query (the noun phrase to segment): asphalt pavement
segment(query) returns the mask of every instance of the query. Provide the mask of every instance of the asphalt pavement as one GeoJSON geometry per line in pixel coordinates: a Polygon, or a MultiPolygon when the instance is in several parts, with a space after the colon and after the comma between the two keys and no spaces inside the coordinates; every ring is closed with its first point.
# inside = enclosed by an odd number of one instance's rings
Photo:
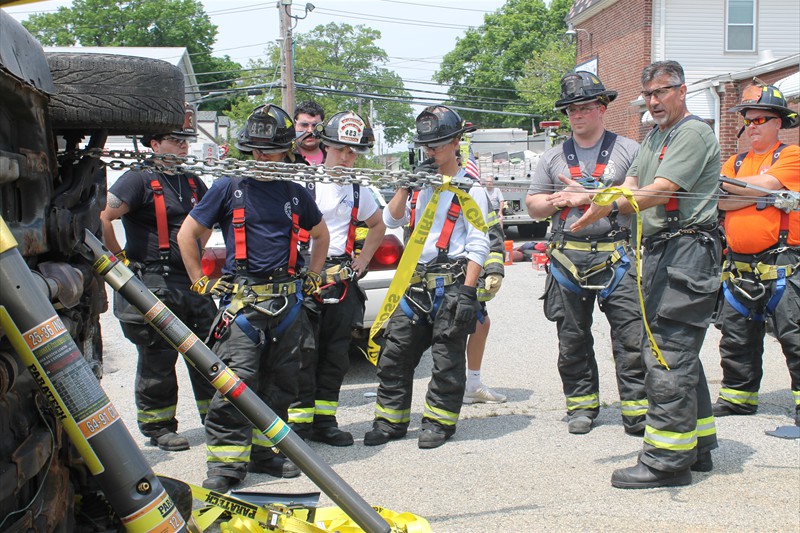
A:
{"type": "MultiPolygon", "coordinates": [[[[800,440],[785,440],[765,435],[765,431],[793,423],[793,402],[787,368],[778,342],[767,337],[759,413],[753,416],[724,418],[716,420],[720,447],[712,453],[715,469],[710,473],[693,473],[694,483],[689,487],[623,491],[610,486],[612,470],[633,465],[641,448],[641,438],[626,435],[623,431],[607,322],[597,310],[593,330],[600,374],[601,411],[594,430],[584,436],[567,433],[564,399],[556,366],[557,344],[555,325],[543,318],[541,300],[545,277],[527,262],[507,266],[503,288],[489,306],[492,326],[483,366],[483,382],[509,396],[506,404],[464,406],[455,436],[438,450],[419,450],[416,441],[431,362],[426,355],[416,372],[410,431],[406,438],[378,447],[364,447],[363,434],[371,428],[376,384],[375,369],[365,361],[355,361],[343,387],[338,417],[342,429],[352,432],[357,442],[350,448],[335,448],[314,442],[309,445],[370,504],[425,517],[436,533],[559,531],[800,531],[800,440]]],[[[165,452],[151,446],[137,431],[133,395],[137,351],[123,336],[111,312],[102,316],[105,357],[104,387],[155,472],[200,485],[206,474],[204,437],[183,365],[179,365],[181,388],[179,404],[180,432],[190,440],[191,451],[165,452]]],[[[318,490],[306,476],[284,481],[260,474],[250,474],[239,489],[270,492],[305,492],[318,490]]],[[[718,351],[719,333],[711,326],[701,354],[713,400],[719,389],[721,377],[718,351]]],[[[331,500],[322,494],[321,505],[331,505],[331,500]]]]}

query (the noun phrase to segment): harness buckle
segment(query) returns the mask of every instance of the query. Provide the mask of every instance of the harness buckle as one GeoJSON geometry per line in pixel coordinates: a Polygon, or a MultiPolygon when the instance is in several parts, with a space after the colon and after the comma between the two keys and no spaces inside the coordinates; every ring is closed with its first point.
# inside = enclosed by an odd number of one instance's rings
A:
{"type": "Polygon", "coordinates": [[[226,309],[223,313],[221,318],[214,330],[213,335],[216,340],[220,339],[228,329],[232,320],[236,317],[230,313],[226,309]]]}

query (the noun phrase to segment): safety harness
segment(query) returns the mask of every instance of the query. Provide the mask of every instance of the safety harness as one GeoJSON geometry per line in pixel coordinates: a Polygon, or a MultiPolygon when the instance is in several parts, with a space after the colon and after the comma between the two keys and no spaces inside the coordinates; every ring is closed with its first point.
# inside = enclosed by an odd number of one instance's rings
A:
{"type": "Polygon", "coordinates": [[[320,295],[315,297],[324,304],[338,304],[346,298],[350,282],[356,277],[351,265],[355,248],[360,200],[360,187],[358,183],[353,183],[353,205],[350,211],[350,218],[345,246],[344,255],[327,257],[322,274],[322,285],[320,289],[320,295]],[[323,294],[326,290],[330,295],[331,290],[338,287],[342,288],[339,296],[325,298],[323,294]]]}
{"type": "MultiPolygon", "coordinates": [[[[554,278],[561,286],[578,295],[584,295],[588,291],[597,290],[600,298],[607,298],[615,289],[632,264],[628,256],[629,246],[629,230],[618,225],[616,213],[608,216],[612,230],[600,238],[589,238],[579,239],[575,237],[566,238],[565,224],[570,209],[563,208],[559,216],[559,223],[548,246],[548,255],[551,259],[550,270],[554,278]],[[562,250],[574,250],[591,253],[608,252],[609,254],[605,261],[581,272],[562,250]],[[594,284],[592,278],[611,269],[612,275],[605,284],[594,284]]],[[[583,178],[573,138],[568,139],[562,146],[571,177],[586,188],[598,188],[602,183],[601,179],[607,166],[618,135],[607,131],[602,142],[594,170],[590,178],[583,178]]],[[[589,206],[580,206],[580,210],[585,211],[589,206]]]]}
{"type": "MultiPolygon", "coordinates": [[[[786,288],[787,279],[800,270],[800,263],[793,265],[776,265],[766,263],[762,260],[787,250],[789,230],[789,213],[780,210],[781,216],[777,243],[769,249],[757,255],[748,255],[738,254],[728,248],[726,264],[722,276],[722,289],[726,301],[743,316],[749,320],[763,322],[773,314],[786,288]],[[753,304],[764,298],[768,291],[766,283],[775,281],[774,289],[762,312],[757,312],[757,308],[748,307],[747,303],[753,304]],[[745,283],[753,287],[749,291],[744,288],[745,283]],[[741,274],[752,274],[752,279],[741,274]],[[746,302],[741,301],[737,296],[746,300],[746,302]]],[[[749,152],[737,154],[734,166],[735,175],[738,173],[744,160],[749,152]]],[[[772,166],[776,163],[786,145],[782,143],[776,149],[772,158],[772,166]]],[[[763,201],[757,204],[757,210],[767,209],[768,205],[763,201]]]]}
{"type": "MultiPolygon", "coordinates": [[[[302,279],[293,279],[289,281],[261,284],[251,284],[244,281],[232,284],[220,302],[221,316],[213,331],[214,338],[220,339],[230,326],[231,322],[235,322],[246,335],[256,344],[261,343],[259,332],[241,312],[246,306],[269,317],[277,317],[289,308],[284,318],[265,337],[267,341],[282,334],[293,322],[300,310],[303,302],[302,279]],[[259,304],[277,298],[283,298],[283,305],[276,310],[262,308],[259,304]],[[292,295],[296,300],[294,304],[289,303],[292,295]]],[[[234,235],[236,278],[245,280],[248,274],[245,203],[248,180],[233,180],[232,221],[234,235]]],[[[299,223],[300,215],[294,202],[290,202],[292,213],[292,224],[289,247],[289,258],[287,267],[272,272],[269,279],[294,278],[298,274],[296,270],[300,229],[299,223]]],[[[285,183],[287,194],[291,198],[290,184],[285,183]]]]}
{"type": "MultiPolygon", "coordinates": [[[[153,198],[155,210],[159,253],[159,260],[162,264],[163,270],[162,274],[166,277],[169,273],[170,247],[169,232],[166,203],[164,195],[164,189],[161,183],[161,172],[151,171],[157,174],[150,180],[149,185],[153,192],[153,198]]],[[[197,185],[193,176],[186,176],[191,192],[194,206],[198,203],[197,189],[197,185]]]]}

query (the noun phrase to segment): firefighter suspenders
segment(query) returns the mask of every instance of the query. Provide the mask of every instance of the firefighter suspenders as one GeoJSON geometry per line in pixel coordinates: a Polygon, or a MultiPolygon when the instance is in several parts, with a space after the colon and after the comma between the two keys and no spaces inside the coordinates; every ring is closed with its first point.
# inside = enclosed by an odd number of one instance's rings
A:
{"type": "MultiPolygon", "coordinates": [[[[728,247],[729,256],[727,262],[726,271],[723,275],[722,291],[726,301],[744,317],[756,321],[764,321],[773,313],[784,293],[786,287],[787,279],[796,271],[797,265],[767,265],[755,258],[749,263],[735,261],[731,255],[733,251],[728,247]],[[746,298],[753,301],[758,300],[766,294],[766,288],[761,281],[775,281],[775,289],[766,304],[763,313],[759,313],[740,302],[729,286],[728,282],[746,298]],[[760,289],[758,296],[754,297],[737,286],[735,273],[752,272],[760,289]]],[[[789,230],[789,213],[780,210],[780,222],[778,239],[776,243],[777,248],[781,248],[787,245],[789,230]]],[[[741,166],[749,152],[738,153],[734,165],[734,174],[738,175],[741,166]]],[[[773,154],[771,166],[775,164],[778,160],[782,151],[788,146],[781,142],[773,154]]],[[[757,204],[757,210],[763,210],[769,206],[757,204]]]]}
{"type": "MultiPolygon", "coordinates": [[[[167,275],[169,271],[170,247],[170,240],[166,203],[164,195],[164,189],[160,180],[161,173],[156,172],[156,176],[150,180],[149,185],[153,192],[153,197],[156,219],[159,254],[159,258],[164,264],[164,275],[167,275]]],[[[194,177],[186,175],[191,192],[194,206],[199,201],[197,193],[197,185],[194,177]]],[[[178,175],[179,180],[182,175],[178,175]]]]}

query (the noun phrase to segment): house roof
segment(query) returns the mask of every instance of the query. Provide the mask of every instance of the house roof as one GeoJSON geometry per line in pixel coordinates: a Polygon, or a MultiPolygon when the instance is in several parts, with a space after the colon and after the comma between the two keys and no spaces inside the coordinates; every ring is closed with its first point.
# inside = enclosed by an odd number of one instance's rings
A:
{"type": "Polygon", "coordinates": [[[217,116],[217,111],[199,111],[197,114],[197,120],[207,122],[214,122],[217,116]]]}

